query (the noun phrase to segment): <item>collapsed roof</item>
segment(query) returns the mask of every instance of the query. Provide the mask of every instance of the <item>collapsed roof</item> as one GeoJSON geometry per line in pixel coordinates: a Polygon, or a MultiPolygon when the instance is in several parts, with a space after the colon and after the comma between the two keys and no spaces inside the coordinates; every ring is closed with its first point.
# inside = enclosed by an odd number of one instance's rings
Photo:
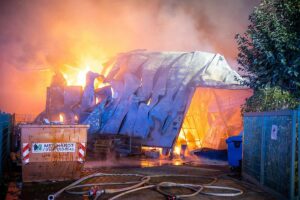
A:
{"type": "MultiPolygon", "coordinates": [[[[90,124],[89,134],[122,134],[144,138],[144,145],[170,148],[173,144],[179,133],[185,116],[195,91],[199,87],[209,87],[227,89],[238,89],[242,88],[239,83],[240,77],[238,73],[232,70],[222,55],[202,52],[151,52],[142,50],[138,50],[118,55],[112,62],[112,66],[110,72],[104,81],[111,85],[95,91],[91,88],[86,92],[91,100],[99,95],[102,101],[96,105],[87,104],[92,108],[90,112],[81,115],[81,121],[86,124],[90,124]]],[[[81,102],[81,105],[88,105],[81,102]]]]}

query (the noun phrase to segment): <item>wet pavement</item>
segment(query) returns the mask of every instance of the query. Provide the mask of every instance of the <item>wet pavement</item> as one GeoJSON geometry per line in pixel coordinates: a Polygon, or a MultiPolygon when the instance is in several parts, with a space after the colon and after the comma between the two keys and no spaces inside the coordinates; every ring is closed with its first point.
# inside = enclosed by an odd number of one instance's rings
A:
{"type": "MultiPolygon", "coordinates": [[[[237,174],[230,171],[225,162],[204,160],[195,162],[177,160],[169,161],[171,160],[145,159],[134,159],[123,159],[111,161],[92,161],[86,162],[84,169],[82,172],[82,177],[91,174],[98,172],[112,174],[138,174],[152,176],[151,180],[145,185],[155,185],[161,182],[169,182],[195,184],[207,184],[212,183],[212,185],[220,186],[233,187],[244,191],[243,195],[235,197],[220,197],[201,194],[183,199],[196,199],[221,200],[225,199],[268,200],[275,199],[269,194],[264,192],[257,186],[245,181],[237,174]]],[[[21,194],[19,199],[26,200],[34,200],[47,199],[48,195],[56,192],[71,183],[73,181],[67,181],[63,182],[23,183],[23,185],[21,194]]],[[[167,199],[166,196],[159,193],[154,189],[146,189],[123,196],[119,199],[141,199],[145,200],[162,199],[167,199]]],[[[113,182],[117,182],[138,181],[139,177],[125,176],[105,176],[101,177],[97,177],[86,181],[83,183],[91,183],[100,182],[104,183],[113,182]]],[[[88,199],[87,197],[80,195],[76,195],[64,193],[56,199],[60,200],[83,199],[88,199]]],[[[190,189],[176,187],[171,189],[165,188],[166,191],[173,194],[188,194],[192,192],[190,189]]],[[[203,192],[213,192],[222,193],[227,191],[222,190],[204,189],[203,192]]],[[[99,199],[109,199],[117,194],[104,194],[99,199]]],[[[111,188],[120,188],[125,186],[123,185],[115,185],[113,186],[104,186],[100,189],[111,188]]],[[[82,188],[85,190],[89,190],[91,188],[82,188]]]]}

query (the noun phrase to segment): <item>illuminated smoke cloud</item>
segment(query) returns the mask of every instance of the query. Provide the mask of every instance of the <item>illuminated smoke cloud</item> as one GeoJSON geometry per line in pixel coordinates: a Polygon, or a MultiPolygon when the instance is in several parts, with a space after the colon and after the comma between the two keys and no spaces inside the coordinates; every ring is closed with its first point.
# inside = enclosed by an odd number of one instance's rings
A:
{"type": "Polygon", "coordinates": [[[234,0],[223,3],[217,0],[189,0],[185,1],[173,0],[162,1],[156,0],[147,1],[131,0],[118,1],[114,0],[100,1],[92,0],[88,1],[74,0],[55,1],[41,0],[23,1],[11,0],[9,1],[0,1],[0,109],[10,112],[25,113],[39,113],[45,105],[46,88],[50,83],[52,69],[61,69],[70,66],[77,68],[87,64],[98,66],[117,53],[137,49],[145,49],[161,51],[192,51],[196,50],[213,52],[217,52],[224,55],[231,64],[235,65],[235,56],[237,52],[234,37],[235,33],[242,32],[246,28],[248,15],[259,1],[245,0],[247,1],[234,0]]]}

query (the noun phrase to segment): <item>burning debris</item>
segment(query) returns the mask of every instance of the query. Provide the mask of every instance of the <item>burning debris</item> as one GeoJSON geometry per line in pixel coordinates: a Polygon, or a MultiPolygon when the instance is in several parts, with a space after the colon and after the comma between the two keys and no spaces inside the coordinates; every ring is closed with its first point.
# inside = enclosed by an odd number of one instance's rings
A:
{"type": "MultiPolygon", "coordinates": [[[[238,82],[241,78],[235,71],[230,68],[223,56],[216,54],[201,52],[151,52],[143,50],[138,50],[120,54],[108,64],[104,67],[111,70],[105,76],[92,72],[86,73],[86,81],[83,91],[81,86],[68,86],[64,76],[60,73],[55,74],[51,85],[47,91],[47,97],[46,110],[37,117],[36,121],[41,122],[43,118],[47,118],[51,121],[63,121],[66,123],[81,123],[90,125],[89,134],[119,134],[142,138],[143,140],[142,144],[146,146],[159,147],[169,149],[173,146],[181,131],[182,125],[195,92],[200,87],[218,88],[227,89],[242,89],[238,82]],[[95,88],[95,80],[100,83],[101,87],[95,88]]],[[[238,107],[243,103],[245,96],[242,95],[242,101],[238,104],[233,106],[238,107]]],[[[218,136],[217,140],[224,139],[218,136]]],[[[241,130],[238,130],[234,132],[236,134],[241,130]]],[[[251,94],[247,92],[246,97],[251,94]]],[[[240,123],[242,119],[238,119],[240,123]]]]}

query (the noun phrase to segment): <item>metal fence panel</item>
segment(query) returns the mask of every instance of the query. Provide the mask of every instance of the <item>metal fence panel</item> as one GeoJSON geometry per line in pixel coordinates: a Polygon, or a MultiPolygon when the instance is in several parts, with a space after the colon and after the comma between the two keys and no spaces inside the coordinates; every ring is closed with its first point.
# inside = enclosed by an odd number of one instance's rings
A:
{"type": "Polygon", "coordinates": [[[261,153],[261,139],[263,124],[263,120],[261,120],[261,117],[245,117],[244,120],[244,133],[245,131],[243,142],[244,140],[243,149],[244,149],[243,154],[243,171],[247,172],[247,174],[253,177],[257,180],[259,181],[260,179],[260,171],[261,165],[260,167],[261,153]],[[247,134],[247,133],[251,133],[252,134],[247,134]]]}
{"type": "Polygon", "coordinates": [[[292,144],[295,139],[293,132],[293,115],[284,115],[282,116],[279,115],[275,116],[266,116],[265,143],[265,148],[264,177],[264,184],[269,187],[283,194],[290,194],[290,189],[294,183],[291,183],[290,178],[292,174],[291,165],[292,158],[294,153],[292,148],[292,144]],[[277,137],[272,139],[272,127],[278,126],[277,137]]]}
{"type": "Polygon", "coordinates": [[[295,196],[295,164],[296,160],[295,156],[296,152],[296,111],[279,111],[277,112],[249,113],[244,115],[244,140],[243,163],[243,172],[259,181],[263,185],[292,200],[295,196]]]}
{"type": "Polygon", "coordinates": [[[297,167],[297,171],[294,173],[298,173],[294,176],[297,177],[294,179],[298,181],[297,182],[295,185],[299,187],[296,187],[297,194],[298,200],[300,199],[300,161],[299,163],[300,159],[300,151],[299,153],[300,149],[300,107],[298,108],[297,117],[297,125],[296,125],[298,129],[297,134],[297,143],[296,156],[297,154],[296,160],[295,158],[297,164],[295,166],[297,167]]]}
{"type": "Polygon", "coordinates": [[[12,123],[11,119],[11,115],[4,113],[0,113],[0,184],[2,184],[4,180],[3,175],[5,168],[7,168],[7,162],[9,158],[10,150],[10,143],[11,129],[12,123]]]}

